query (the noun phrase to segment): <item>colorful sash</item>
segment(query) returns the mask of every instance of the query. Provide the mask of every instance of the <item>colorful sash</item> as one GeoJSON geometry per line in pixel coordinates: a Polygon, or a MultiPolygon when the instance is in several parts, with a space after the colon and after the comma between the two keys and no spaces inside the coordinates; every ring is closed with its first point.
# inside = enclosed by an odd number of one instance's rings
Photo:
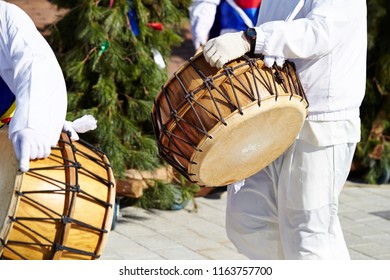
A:
{"type": "Polygon", "coordinates": [[[245,30],[256,25],[259,12],[259,8],[262,0],[222,0],[218,6],[216,16],[213,27],[210,33],[210,38],[216,37],[220,35],[221,30],[245,30]]]}
{"type": "Polygon", "coordinates": [[[16,106],[15,100],[15,96],[1,77],[0,78],[0,127],[1,127],[6,124],[9,123],[14,114],[16,106]]]}

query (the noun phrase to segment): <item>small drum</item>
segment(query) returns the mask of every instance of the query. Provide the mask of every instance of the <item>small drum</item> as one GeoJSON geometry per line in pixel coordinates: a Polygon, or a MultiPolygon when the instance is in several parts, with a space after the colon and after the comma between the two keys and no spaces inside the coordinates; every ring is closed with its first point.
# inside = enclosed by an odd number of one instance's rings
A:
{"type": "Polygon", "coordinates": [[[56,148],[52,148],[51,156],[45,159],[30,161],[30,170],[25,173],[18,172],[18,162],[14,155],[12,144],[8,139],[7,129],[0,129],[0,258],[21,260],[26,259],[44,260],[49,259],[69,259],[78,260],[99,258],[107,242],[113,219],[115,195],[115,185],[113,173],[106,155],[82,140],[78,142],[72,142],[67,134],[63,132],[56,148]]]}
{"type": "Polygon", "coordinates": [[[262,59],[244,56],[227,64],[221,69],[211,67],[200,53],[187,61],[165,84],[155,99],[152,114],[153,125],[160,156],[190,181],[205,186],[223,186],[251,176],[265,167],[277,158],[293,143],[299,132],[307,115],[308,103],[292,62],[286,61],[285,65],[281,68],[275,66],[271,69],[265,66],[262,59]]]}

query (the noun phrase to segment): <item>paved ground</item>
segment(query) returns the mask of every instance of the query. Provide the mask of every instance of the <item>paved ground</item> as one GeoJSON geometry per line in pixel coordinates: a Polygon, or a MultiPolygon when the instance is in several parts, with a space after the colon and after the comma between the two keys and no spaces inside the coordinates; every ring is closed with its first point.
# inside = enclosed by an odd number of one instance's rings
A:
{"type": "MultiPolygon", "coordinates": [[[[123,208],[120,212],[121,216],[115,228],[111,233],[107,246],[101,259],[106,260],[158,260],[162,259],[171,260],[228,260],[234,259],[238,260],[247,258],[238,253],[226,236],[224,224],[225,215],[226,192],[219,199],[205,198],[195,198],[199,210],[193,213],[193,204],[189,204],[186,209],[177,211],[146,210],[134,207],[123,208]]],[[[357,260],[380,259],[390,260],[390,209],[390,184],[380,186],[359,184],[348,182],[341,195],[340,208],[340,216],[343,229],[352,259],[357,260]]]]}

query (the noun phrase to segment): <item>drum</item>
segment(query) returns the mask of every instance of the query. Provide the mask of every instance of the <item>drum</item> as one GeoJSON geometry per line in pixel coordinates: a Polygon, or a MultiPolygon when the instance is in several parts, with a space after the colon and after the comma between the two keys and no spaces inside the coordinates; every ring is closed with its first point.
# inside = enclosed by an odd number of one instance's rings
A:
{"type": "Polygon", "coordinates": [[[227,64],[221,69],[211,67],[200,53],[187,61],[164,85],[155,98],[152,114],[153,125],[160,156],[190,181],[205,186],[224,186],[248,177],[261,170],[283,153],[295,140],[307,115],[308,103],[292,62],[287,61],[282,68],[275,66],[271,69],[265,66],[261,58],[244,56],[227,64]]]}
{"type": "Polygon", "coordinates": [[[14,259],[18,260],[29,259],[39,260],[54,259],[70,259],[74,260],[95,259],[100,257],[107,242],[113,219],[115,195],[115,183],[113,173],[109,162],[105,154],[84,141],[72,142],[68,135],[63,132],[57,146],[53,148],[49,158],[30,161],[30,170],[25,173],[18,172],[18,162],[14,155],[12,144],[8,139],[7,129],[0,129],[0,255],[1,259],[14,259]]]}

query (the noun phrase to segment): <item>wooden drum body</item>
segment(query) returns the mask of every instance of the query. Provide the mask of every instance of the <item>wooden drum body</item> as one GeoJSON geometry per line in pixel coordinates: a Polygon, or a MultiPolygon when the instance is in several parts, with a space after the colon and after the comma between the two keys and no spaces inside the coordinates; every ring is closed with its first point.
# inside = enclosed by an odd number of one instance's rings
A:
{"type": "Polygon", "coordinates": [[[283,67],[267,68],[261,58],[251,58],[244,56],[225,65],[223,69],[212,67],[206,62],[202,54],[198,54],[182,66],[164,86],[156,98],[152,112],[152,118],[160,156],[191,181],[206,186],[223,186],[251,176],[265,167],[283,153],[293,142],[297,136],[307,115],[308,103],[292,62],[287,61],[283,67]]]}
{"type": "Polygon", "coordinates": [[[12,145],[8,139],[6,129],[1,129],[0,134],[0,196],[0,259],[72,259],[76,260],[87,259],[96,259],[100,256],[107,242],[113,219],[115,195],[115,183],[113,173],[108,160],[104,153],[96,149],[84,141],[72,142],[66,132],[62,134],[57,146],[53,148],[50,156],[46,159],[30,161],[30,170],[25,173],[18,172],[18,162],[14,155],[12,145]]]}

